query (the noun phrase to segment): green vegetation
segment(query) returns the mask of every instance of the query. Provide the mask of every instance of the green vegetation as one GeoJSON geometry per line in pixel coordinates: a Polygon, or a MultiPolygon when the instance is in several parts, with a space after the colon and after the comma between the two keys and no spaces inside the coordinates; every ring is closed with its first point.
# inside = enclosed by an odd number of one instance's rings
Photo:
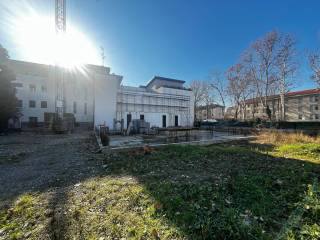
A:
{"type": "MultiPolygon", "coordinates": [[[[147,149],[107,155],[103,158],[104,174],[85,180],[71,188],[67,195],[60,219],[55,218],[56,223],[47,228],[49,233],[61,231],[64,239],[234,239],[320,239],[320,186],[318,182],[320,173],[319,144],[315,142],[309,143],[296,143],[271,145],[270,143],[238,143],[207,146],[170,146],[159,149],[147,149]]],[[[24,222],[41,223],[40,226],[46,226],[52,218],[46,214],[46,201],[35,195],[24,195],[14,202],[11,210],[1,211],[0,236],[5,236],[9,239],[19,239],[27,233],[36,238],[43,228],[32,224],[22,228],[24,222]]]]}
{"type": "Polygon", "coordinates": [[[314,161],[319,163],[320,157],[320,144],[314,143],[303,144],[299,143],[300,144],[287,144],[279,146],[276,153],[277,153],[282,156],[294,158],[299,158],[314,161]]]}
{"type": "Polygon", "coordinates": [[[15,95],[16,91],[15,90],[14,84],[12,83],[15,79],[15,75],[14,75],[13,71],[6,66],[6,62],[8,61],[9,57],[7,50],[0,45],[0,110],[1,108],[0,115],[0,132],[7,128],[7,126],[9,118],[13,117],[17,112],[17,99],[15,95]]]}
{"type": "Polygon", "coordinates": [[[0,211],[0,239],[39,239],[43,234],[47,221],[47,207],[46,200],[35,194],[24,194],[17,199],[9,209],[3,210],[0,211]],[[4,238],[2,238],[2,234],[6,234],[4,238]]]}

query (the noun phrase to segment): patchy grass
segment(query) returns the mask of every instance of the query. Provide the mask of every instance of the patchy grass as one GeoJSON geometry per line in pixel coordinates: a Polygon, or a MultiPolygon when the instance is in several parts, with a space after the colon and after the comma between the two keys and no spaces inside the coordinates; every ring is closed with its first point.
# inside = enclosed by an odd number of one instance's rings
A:
{"type": "Polygon", "coordinates": [[[263,132],[257,135],[257,140],[259,143],[266,144],[280,145],[285,144],[310,143],[316,143],[320,144],[320,137],[312,137],[301,132],[295,133],[288,133],[281,131],[274,130],[274,131],[263,132]]]}
{"type": "Polygon", "coordinates": [[[35,194],[24,194],[17,199],[9,209],[4,210],[0,210],[0,239],[38,239],[44,236],[44,231],[47,224],[47,219],[46,213],[47,209],[46,200],[35,194]]]}
{"type": "Polygon", "coordinates": [[[315,239],[319,237],[318,231],[320,190],[316,180],[320,173],[320,168],[318,164],[292,159],[285,159],[277,156],[267,155],[252,150],[248,147],[221,145],[208,147],[192,146],[169,146],[145,155],[138,151],[109,155],[104,161],[107,176],[92,179],[77,187],[70,193],[69,236],[74,238],[97,239],[104,237],[108,239],[274,239],[315,239]]]}
{"type": "MultiPolygon", "coordinates": [[[[54,219],[62,222],[63,228],[59,229],[59,223],[51,226],[52,231],[63,231],[64,239],[199,239],[320,239],[320,187],[318,182],[320,174],[319,144],[315,142],[305,144],[295,142],[291,144],[273,146],[269,143],[267,148],[263,148],[261,144],[227,144],[207,146],[168,146],[157,150],[135,151],[106,155],[103,160],[104,174],[85,180],[71,188],[67,195],[61,216],[54,219]]],[[[47,209],[46,200],[36,195],[25,195],[18,199],[9,210],[2,211],[0,221],[0,239],[37,238],[50,218],[46,214],[47,209]],[[24,222],[33,222],[22,228],[24,222]],[[30,232],[32,237],[25,237],[30,232]]]]}
{"type": "Polygon", "coordinates": [[[166,216],[158,215],[161,205],[148,192],[143,185],[130,178],[113,179],[107,178],[94,179],[87,182],[80,188],[74,190],[71,194],[71,202],[69,214],[72,217],[69,219],[70,225],[68,236],[75,239],[99,239],[105,237],[109,239],[158,239],[161,235],[161,239],[176,239],[183,234],[168,223],[166,216]]]}
{"type": "Polygon", "coordinates": [[[281,156],[294,158],[310,160],[319,163],[320,157],[320,144],[315,143],[311,143],[303,144],[299,143],[301,144],[287,144],[279,146],[276,150],[275,153],[281,156]]]}

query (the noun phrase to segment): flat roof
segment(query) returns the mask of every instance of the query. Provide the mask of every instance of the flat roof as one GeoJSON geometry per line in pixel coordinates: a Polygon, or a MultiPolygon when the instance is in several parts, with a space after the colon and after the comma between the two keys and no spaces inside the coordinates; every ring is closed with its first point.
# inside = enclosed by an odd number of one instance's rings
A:
{"type": "Polygon", "coordinates": [[[185,82],[186,81],[170,78],[158,76],[154,76],[148,83],[146,86],[147,87],[151,84],[156,80],[162,80],[176,82],[184,84],[185,82]]]}

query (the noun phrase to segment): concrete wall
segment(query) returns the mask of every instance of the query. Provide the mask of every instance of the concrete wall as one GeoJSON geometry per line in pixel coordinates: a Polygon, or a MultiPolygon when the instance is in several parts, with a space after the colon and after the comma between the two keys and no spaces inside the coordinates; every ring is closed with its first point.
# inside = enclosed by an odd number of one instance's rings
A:
{"type": "Polygon", "coordinates": [[[94,81],[94,92],[95,96],[94,111],[94,122],[95,126],[106,124],[104,125],[108,126],[111,130],[113,127],[113,121],[116,117],[117,95],[118,90],[120,86],[121,80],[122,82],[122,77],[115,75],[109,75],[98,73],[93,73],[94,81]]]}

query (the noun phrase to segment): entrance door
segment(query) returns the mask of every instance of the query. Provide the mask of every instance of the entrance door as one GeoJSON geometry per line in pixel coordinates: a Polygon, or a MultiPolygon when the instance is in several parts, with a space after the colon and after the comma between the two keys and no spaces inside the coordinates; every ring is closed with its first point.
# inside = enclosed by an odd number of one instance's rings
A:
{"type": "Polygon", "coordinates": [[[178,117],[179,116],[175,115],[175,125],[177,128],[178,124],[178,117]]]}
{"type": "Polygon", "coordinates": [[[164,127],[165,129],[166,125],[166,115],[163,115],[162,118],[162,127],[164,127]]]}
{"type": "Polygon", "coordinates": [[[127,114],[127,129],[132,119],[132,115],[131,114],[127,114]]]}

